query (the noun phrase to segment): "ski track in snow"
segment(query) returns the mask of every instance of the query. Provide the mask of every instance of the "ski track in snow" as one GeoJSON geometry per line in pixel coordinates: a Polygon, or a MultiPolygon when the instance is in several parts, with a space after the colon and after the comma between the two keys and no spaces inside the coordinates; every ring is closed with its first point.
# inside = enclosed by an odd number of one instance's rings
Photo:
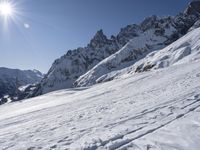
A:
{"type": "Polygon", "coordinates": [[[104,149],[112,150],[117,149],[123,150],[130,149],[134,149],[138,150],[143,149],[147,150],[156,149],[164,149],[168,150],[177,149],[194,149],[198,150],[200,137],[200,77],[200,62],[187,63],[189,64],[178,65],[163,69],[134,75],[129,75],[128,77],[101,84],[85,89],[77,89],[63,90],[51,93],[25,101],[15,103],[11,103],[0,106],[0,149],[18,150],[29,149],[27,150],[42,149],[83,149],[87,150],[104,149]]]}

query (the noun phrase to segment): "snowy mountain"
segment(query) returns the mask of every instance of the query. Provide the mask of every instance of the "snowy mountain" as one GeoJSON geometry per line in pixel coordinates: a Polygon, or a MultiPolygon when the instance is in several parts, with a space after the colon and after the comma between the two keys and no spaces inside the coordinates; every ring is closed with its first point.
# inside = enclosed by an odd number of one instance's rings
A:
{"type": "Polygon", "coordinates": [[[121,31],[116,36],[112,36],[109,38],[105,36],[102,30],[98,31],[90,42],[86,47],[82,48],[78,48],[74,50],[70,50],[63,56],[55,61],[45,77],[37,87],[33,95],[38,95],[61,89],[70,88],[76,86],[86,86],[95,84],[99,82],[103,76],[113,71],[117,71],[130,66],[144,57],[153,51],[156,51],[162,49],[187,33],[188,31],[199,18],[198,14],[199,10],[195,5],[200,5],[198,2],[191,2],[188,6],[184,13],[181,13],[174,17],[162,17],[152,16],[147,18],[141,23],[139,25],[133,24],[121,29],[121,31]]]}
{"type": "Polygon", "coordinates": [[[200,28],[199,21],[190,29],[189,33],[172,44],[161,50],[157,52],[151,53],[146,57],[135,65],[136,66],[137,66],[136,72],[146,71],[145,67],[149,69],[146,70],[156,69],[167,67],[172,65],[176,65],[182,63],[184,63],[196,60],[200,58],[200,44],[199,46],[200,40],[200,28]]]}
{"type": "MultiPolygon", "coordinates": [[[[144,65],[144,71],[148,67],[152,67],[155,65],[150,63],[146,58],[156,53],[157,51],[162,52],[161,50],[174,40],[173,38],[175,33],[180,36],[182,32],[179,32],[184,30],[184,32],[192,29],[198,26],[198,20],[194,19],[195,22],[192,22],[186,26],[181,26],[182,22],[177,21],[181,18],[188,20],[193,20],[193,16],[188,16],[188,19],[185,14],[176,16],[174,19],[170,18],[160,19],[155,16],[153,18],[149,18],[146,20],[153,20],[152,23],[151,25],[146,25],[151,28],[141,33],[139,36],[132,39],[122,48],[118,51],[112,55],[105,59],[99,63],[85,74],[79,77],[75,82],[75,86],[89,86],[98,83],[111,80],[114,76],[112,75],[114,71],[116,75],[118,73],[123,69],[129,67],[136,63],[142,59],[148,65],[144,65]],[[163,29],[158,32],[158,31],[152,24],[156,24],[159,23],[159,29],[163,29]],[[193,26],[192,26],[196,21],[197,23],[193,26]],[[176,20],[178,25],[175,25],[176,20]],[[157,33],[161,33],[163,34],[154,34],[157,33]],[[151,55],[146,55],[149,54],[151,55]]],[[[181,59],[182,55],[189,55],[190,51],[188,49],[181,51],[180,49],[179,55],[177,52],[176,57],[174,61],[178,61],[178,59],[181,59]]],[[[160,57],[166,57],[161,54],[160,57]]],[[[182,23],[185,25],[187,23],[182,23]]],[[[170,55],[175,55],[174,53],[170,55]]],[[[145,20],[142,24],[144,24],[145,20]]]]}
{"type": "MultiPolygon", "coordinates": [[[[92,84],[104,82],[112,80],[115,78],[119,78],[124,75],[129,74],[133,74],[151,70],[158,69],[171,66],[171,65],[175,65],[192,61],[194,61],[200,58],[200,44],[199,46],[200,40],[200,21],[197,21],[189,30],[187,34],[168,46],[160,50],[151,52],[143,58],[130,64],[134,64],[127,67],[123,67],[111,70],[105,70],[109,60],[109,63],[113,61],[114,66],[120,66],[122,61],[120,60],[116,61],[117,59],[115,55],[116,54],[114,54],[103,61],[96,66],[86,74],[82,76],[77,80],[78,84],[77,85],[81,86],[92,85],[92,84]],[[104,65],[104,67],[101,66],[104,65]]],[[[128,48],[128,44],[123,48],[117,53],[126,50],[128,51],[131,50],[130,45],[128,48]]],[[[120,58],[122,58],[122,52],[120,55],[116,55],[120,58]]]]}
{"type": "MultiPolygon", "coordinates": [[[[0,67],[0,99],[1,99],[5,96],[15,96],[16,92],[17,92],[19,87],[19,89],[23,88],[20,86],[24,86],[28,84],[33,84],[39,82],[40,82],[43,77],[43,74],[40,72],[36,70],[26,70],[12,69],[0,67]]],[[[1,104],[1,100],[0,102],[1,104]]]]}
{"type": "Polygon", "coordinates": [[[98,31],[90,42],[87,47],[83,48],[79,48],[75,50],[70,50],[63,56],[55,61],[45,77],[42,81],[41,84],[42,89],[42,93],[46,93],[52,91],[65,88],[70,88],[78,77],[83,74],[88,70],[89,70],[102,60],[109,56],[118,50],[118,47],[117,43],[113,40],[109,39],[104,35],[102,30],[98,31]]]}
{"type": "Polygon", "coordinates": [[[155,70],[125,77],[120,79],[109,82],[96,85],[89,88],[78,88],[58,91],[30,99],[18,102],[5,104],[0,106],[0,149],[18,150],[25,149],[33,149],[80,150],[106,150],[125,150],[129,149],[138,150],[145,150],[149,149],[160,150],[199,150],[200,144],[200,60],[174,65],[167,68],[155,70]]]}
{"type": "MultiPolygon", "coordinates": [[[[174,17],[169,17],[161,18],[154,16],[148,18],[138,25],[130,25],[122,29],[117,36],[112,36],[110,40],[104,35],[102,30],[98,31],[87,47],[69,51],[63,56],[55,61],[48,73],[38,84],[23,86],[19,88],[23,97],[35,96],[55,90],[65,88],[69,88],[53,92],[36,97],[19,101],[14,103],[9,103],[0,106],[0,149],[19,150],[24,149],[31,150],[35,149],[82,150],[199,150],[200,144],[200,29],[200,1],[195,1],[190,3],[187,9],[182,13],[174,17]],[[82,87],[70,88],[72,86],[88,86],[82,87]]],[[[22,75],[17,72],[12,72],[13,77],[15,74],[13,84],[25,83],[26,78],[20,79],[22,75]]],[[[4,77],[3,82],[9,75],[1,74],[0,70],[0,76],[4,77]]]]}

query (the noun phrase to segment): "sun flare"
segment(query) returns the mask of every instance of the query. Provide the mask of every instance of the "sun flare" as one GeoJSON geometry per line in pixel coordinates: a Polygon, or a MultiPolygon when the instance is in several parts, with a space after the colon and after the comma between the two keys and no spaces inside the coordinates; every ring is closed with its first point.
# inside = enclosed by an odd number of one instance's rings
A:
{"type": "Polygon", "coordinates": [[[7,2],[1,2],[0,5],[0,15],[1,15],[6,18],[11,17],[13,14],[13,9],[14,9],[11,3],[7,2]]]}

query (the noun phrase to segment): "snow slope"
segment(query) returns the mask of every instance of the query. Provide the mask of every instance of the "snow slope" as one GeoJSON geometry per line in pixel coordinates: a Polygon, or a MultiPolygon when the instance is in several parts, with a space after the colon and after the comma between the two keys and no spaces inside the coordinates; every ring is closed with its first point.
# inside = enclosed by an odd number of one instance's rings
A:
{"type": "Polygon", "coordinates": [[[19,102],[7,104],[0,106],[0,149],[18,150],[27,149],[56,149],[60,150],[65,149],[85,149],[89,150],[100,149],[129,149],[144,150],[148,149],[161,150],[172,150],[177,149],[186,150],[190,149],[195,150],[199,150],[200,130],[200,61],[196,60],[188,63],[171,66],[167,68],[151,71],[129,76],[109,82],[100,84],[87,88],[82,88],[63,90],[47,94],[42,96],[19,102]]]}
{"type": "Polygon", "coordinates": [[[200,28],[195,29],[194,27],[196,27],[196,23],[190,32],[175,42],[163,49],[157,52],[151,53],[145,58],[141,61],[139,62],[134,66],[138,66],[136,71],[144,71],[148,66],[152,66],[147,70],[152,69],[157,69],[170,66],[171,65],[172,65],[189,62],[200,58],[200,28]]]}

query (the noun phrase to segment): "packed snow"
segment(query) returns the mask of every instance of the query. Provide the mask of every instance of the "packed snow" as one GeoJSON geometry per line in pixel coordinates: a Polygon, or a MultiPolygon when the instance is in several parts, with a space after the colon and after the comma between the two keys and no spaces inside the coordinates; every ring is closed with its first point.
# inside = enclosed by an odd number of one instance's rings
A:
{"type": "Polygon", "coordinates": [[[186,150],[190,149],[194,150],[198,150],[200,145],[199,141],[200,139],[200,61],[194,61],[189,63],[177,65],[162,69],[138,74],[133,76],[129,75],[120,79],[86,88],[80,88],[57,91],[38,97],[18,102],[7,104],[0,106],[0,149],[18,150],[25,149],[79,149],[139,149],[160,149],[164,150],[181,149],[186,150]]]}

